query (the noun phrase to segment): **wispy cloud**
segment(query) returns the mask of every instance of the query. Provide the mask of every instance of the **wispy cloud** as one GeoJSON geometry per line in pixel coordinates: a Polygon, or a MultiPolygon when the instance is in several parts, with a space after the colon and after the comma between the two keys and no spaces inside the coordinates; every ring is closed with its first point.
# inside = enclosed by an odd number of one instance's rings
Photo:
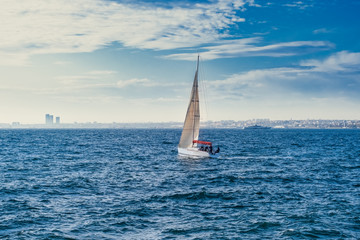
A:
{"type": "Polygon", "coordinates": [[[117,71],[105,70],[94,70],[82,74],[76,75],[71,75],[59,76],[55,77],[55,81],[56,79],[60,84],[70,86],[70,85],[74,87],[79,86],[91,86],[101,84],[105,84],[110,86],[108,82],[111,78],[108,78],[115,75],[117,71]]]}
{"type": "Polygon", "coordinates": [[[360,53],[356,52],[341,51],[341,52],[334,54],[323,61],[315,60],[310,60],[301,62],[300,66],[304,66],[311,67],[310,71],[319,72],[330,73],[339,72],[343,73],[352,72],[359,73],[360,71],[360,53]]]}
{"type": "Polygon", "coordinates": [[[305,3],[302,1],[296,1],[282,5],[288,7],[292,7],[300,9],[303,9],[301,10],[308,8],[308,7],[312,7],[314,5],[305,3]]]}
{"type": "Polygon", "coordinates": [[[69,61],[57,61],[52,64],[59,65],[69,65],[72,63],[69,61]]]}
{"type": "Polygon", "coordinates": [[[117,87],[119,88],[123,88],[129,86],[135,86],[133,85],[148,87],[153,86],[158,84],[155,83],[150,81],[149,79],[145,78],[140,79],[136,78],[132,78],[134,79],[122,80],[118,81],[117,83],[117,87]]]}
{"type": "Polygon", "coordinates": [[[112,75],[116,73],[116,71],[106,70],[93,70],[95,71],[91,71],[87,74],[94,75],[99,75],[97,76],[106,75],[112,75]]]}
{"type": "Polygon", "coordinates": [[[312,60],[302,62],[296,67],[260,69],[232,75],[223,80],[219,80],[208,83],[210,89],[214,89],[213,94],[220,94],[221,96],[243,98],[255,98],[264,99],[264,97],[279,98],[283,99],[286,98],[290,99],[297,96],[304,96],[317,98],[330,97],[353,97],[360,98],[358,94],[360,90],[360,82],[358,76],[360,69],[360,53],[354,52],[354,53],[343,51],[332,55],[322,61],[312,60]]]}
{"type": "Polygon", "coordinates": [[[143,6],[135,3],[123,3],[111,1],[99,0],[90,1],[84,0],[73,1],[59,0],[51,0],[47,1],[37,0],[30,1],[24,0],[17,1],[3,0],[0,9],[1,32],[0,51],[0,64],[24,64],[28,56],[35,54],[52,53],[62,53],[91,52],[117,41],[127,47],[160,50],[194,46],[215,41],[227,36],[226,29],[232,25],[245,20],[235,13],[246,5],[256,6],[252,0],[221,0],[209,3],[195,4],[190,7],[176,6],[166,8],[147,4],[143,6]]]}
{"type": "MultiPolygon", "coordinates": [[[[327,50],[332,48],[335,46],[331,43],[326,41],[302,41],[286,42],[261,46],[260,43],[263,39],[260,37],[256,37],[252,38],[249,38],[233,40],[227,40],[219,41],[213,45],[200,48],[201,57],[205,60],[210,60],[220,58],[243,57],[256,56],[260,56],[279,57],[299,55],[317,51],[327,50]]],[[[192,61],[195,57],[196,53],[181,53],[179,54],[172,54],[165,56],[165,58],[181,60],[188,60],[192,61]]]]}
{"type": "Polygon", "coordinates": [[[329,33],[330,33],[333,31],[326,28],[319,28],[321,29],[317,29],[313,31],[314,34],[329,33]]]}

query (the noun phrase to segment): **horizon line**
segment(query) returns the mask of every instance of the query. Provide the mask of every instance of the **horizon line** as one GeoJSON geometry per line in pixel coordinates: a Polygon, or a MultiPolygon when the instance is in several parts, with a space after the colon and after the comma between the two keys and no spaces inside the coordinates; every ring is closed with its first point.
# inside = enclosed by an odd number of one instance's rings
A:
{"type": "MultiPolygon", "coordinates": [[[[155,121],[139,122],[141,121],[135,122],[102,122],[94,121],[80,122],[76,121],[72,122],[65,122],[57,123],[55,122],[51,124],[43,123],[22,123],[19,121],[14,121],[10,122],[0,122],[0,125],[5,124],[10,124],[31,125],[52,125],[73,124],[150,124],[155,123],[159,124],[166,123],[183,123],[183,121],[155,121]]],[[[318,118],[296,119],[280,119],[260,118],[252,118],[254,119],[238,120],[227,119],[219,120],[211,120],[201,121],[201,123],[212,122],[225,122],[229,121],[236,122],[257,121],[271,121],[269,122],[278,121],[360,121],[360,119],[326,119],[318,118]]]]}

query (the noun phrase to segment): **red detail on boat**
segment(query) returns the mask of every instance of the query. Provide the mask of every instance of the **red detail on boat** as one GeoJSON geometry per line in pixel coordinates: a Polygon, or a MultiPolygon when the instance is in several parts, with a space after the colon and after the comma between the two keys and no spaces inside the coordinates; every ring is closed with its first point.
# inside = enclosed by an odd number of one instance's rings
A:
{"type": "Polygon", "coordinates": [[[193,143],[204,144],[202,145],[207,145],[211,146],[213,144],[210,142],[203,141],[197,140],[193,140],[193,143]]]}

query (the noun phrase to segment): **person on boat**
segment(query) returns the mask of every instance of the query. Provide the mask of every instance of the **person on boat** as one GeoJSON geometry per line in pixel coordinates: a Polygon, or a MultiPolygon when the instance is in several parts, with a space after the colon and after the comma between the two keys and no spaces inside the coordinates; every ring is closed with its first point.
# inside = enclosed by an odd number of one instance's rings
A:
{"type": "Polygon", "coordinates": [[[204,151],[204,147],[202,145],[200,148],[200,151],[204,151]]]}
{"type": "Polygon", "coordinates": [[[209,151],[209,150],[207,146],[205,148],[206,153],[207,152],[209,151]]]}
{"type": "Polygon", "coordinates": [[[215,152],[215,153],[219,153],[220,152],[220,148],[218,146],[217,149],[215,152]]]}
{"type": "Polygon", "coordinates": [[[209,153],[212,154],[213,154],[213,148],[211,144],[209,148],[209,153]]]}

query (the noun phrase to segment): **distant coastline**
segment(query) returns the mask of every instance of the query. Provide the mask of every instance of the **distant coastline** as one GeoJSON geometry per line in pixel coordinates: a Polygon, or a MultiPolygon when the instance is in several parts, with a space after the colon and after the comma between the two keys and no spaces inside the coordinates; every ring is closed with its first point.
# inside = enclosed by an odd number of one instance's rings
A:
{"type": "MultiPolygon", "coordinates": [[[[202,122],[202,128],[216,128],[221,129],[225,128],[234,129],[242,129],[246,127],[255,125],[255,124],[274,129],[360,129],[360,120],[280,120],[258,119],[251,119],[253,120],[237,121],[232,120],[214,121],[210,121],[202,122]]],[[[78,128],[95,129],[122,129],[143,128],[152,129],[157,128],[161,129],[174,128],[183,128],[183,122],[155,122],[133,123],[100,123],[96,122],[76,123],[46,124],[22,124],[18,122],[14,122],[12,123],[0,123],[0,129],[74,129],[78,128]]]]}

